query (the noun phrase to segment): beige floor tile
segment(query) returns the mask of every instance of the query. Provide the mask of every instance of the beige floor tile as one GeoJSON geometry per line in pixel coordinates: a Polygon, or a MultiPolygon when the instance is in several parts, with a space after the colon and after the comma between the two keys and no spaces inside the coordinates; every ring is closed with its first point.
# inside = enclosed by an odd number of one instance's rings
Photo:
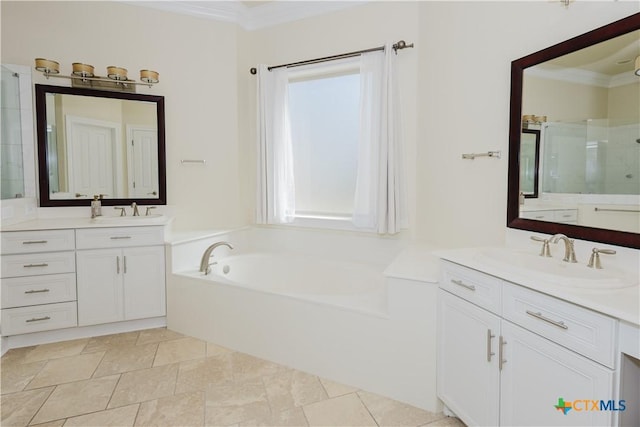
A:
{"type": "Polygon", "coordinates": [[[107,335],[90,338],[89,341],[83,351],[83,353],[91,352],[104,351],[110,350],[110,349],[136,345],[139,335],[138,330],[133,332],[107,335]]]}
{"type": "Polygon", "coordinates": [[[0,425],[5,426],[26,426],[32,419],[52,392],[54,387],[40,389],[27,391],[0,396],[0,425]]]}
{"type": "MultiPolygon", "coordinates": [[[[24,390],[27,385],[42,369],[45,365],[47,361],[40,361],[25,364],[15,363],[11,363],[4,366],[1,373],[1,380],[0,384],[1,394],[13,393],[24,390]]],[[[2,363],[5,363],[3,359],[2,363]]]]}
{"type": "Polygon", "coordinates": [[[6,352],[0,359],[0,370],[4,367],[9,366],[15,363],[23,363],[28,353],[35,349],[35,346],[29,346],[31,347],[26,347],[11,349],[6,352]]]}
{"type": "Polygon", "coordinates": [[[206,342],[194,338],[187,337],[183,338],[177,339],[159,343],[153,366],[160,366],[188,360],[202,358],[206,356],[206,342]]]}
{"type": "Polygon", "coordinates": [[[424,427],[466,427],[466,425],[459,419],[455,417],[450,417],[442,415],[442,418],[430,423],[424,425],[424,427]]]}
{"type": "Polygon", "coordinates": [[[88,339],[79,339],[77,340],[65,341],[41,345],[37,346],[27,353],[22,363],[28,363],[36,361],[79,355],[83,350],[88,342],[88,339]]]}
{"type": "Polygon", "coordinates": [[[233,383],[233,377],[231,359],[230,354],[224,354],[219,356],[187,361],[180,363],[176,386],[175,394],[193,391],[204,391],[209,384],[220,385],[228,385],[233,383]]]}
{"type": "Polygon", "coordinates": [[[56,359],[49,360],[39,373],[33,379],[26,387],[26,389],[33,389],[51,385],[67,383],[91,378],[101,360],[105,352],[99,352],[97,353],[90,353],[56,359]]]}
{"type": "Polygon", "coordinates": [[[328,397],[322,385],[316,376],[295,370],[289,370],[282,373],[263,378],[267,394],[272,411],[279,412],[296,407],[300,407],[308,404],[327,399],[328,397]]]}
{"type": "Polygon", "coordinates": [[[346,385],[329,380],[328,379],[320,378],[320,380],[327,393],[330,398],[339,396],[355,392],[359,390],[358,388],[346,385]]]}
{"type": "Polygon", "coordinates": [[[208,385],[206,393],[206,404],[205,421],[206,425],[211,426],[229,425],[253,419],[261,420],[270,417],[271,413],[265,389],[260,379],[243,383],[236,383],[226,386],[208,385]]]}
{"type": "Polygon", "coordinates": [[[118,381],[119,375],[93,379],[60,385],[56,387],[54,391],[35,416],[32,423],[34,424],[46,422],[104,410],[118,381]]]}
{"type": "Polygon", "coordinates": [[[66,427],[86,427],[90,426],[101,427],[129,427],[133,426],[138,412],[139,404],[130,405],[118,408],[106,410],[80,416],[69,418],[64,425],[66,427]]]}
{"type": "Polygon", "coordinates": [[[176,395],[142,403],[135,422],[135,426],[203,426],[205,409],[204,404],[204,391],[176,395]]]}
{"type": "Polygon", "coordinates": [[[140,331],[136,344],[141,345],[153,343],[157,343],[161,342],[185,337],[185,335],[169,330],[165,328],[154,328],[156,329],[151,329],[140,331]]]}
{"type": "Polygon", "coordinates": [[[218,356],[224,354],[232,353],[234,351],[224,347],[220,346],[216,344],[207,342],[206,345],[206,355],[207,357],[218,356]]]}
{"type": "Polygon", "coordinates": [[[149,344],[138,346],[127,346],[113,347],[109,350],[107,350],[102,360],[94,373],[93,377],[98,377],[148,368],[152,367],[158,344],[149,344]]]}
{"type": "Polygon", "coordinates": [[[377,424],[359,398],[355,393],[353,393],[314,403],[303,407],[304,412],[310,426],[376,426],[377,424]]]}
{"type": "Polygon", "coordinates": [[[113,408],[173,395],[174,391],[178,369],[178,364],[163,366],[139,370],[122,374],[118,384],[109,403],[108,408],[113,408]]]}
{"type": "Polygon", "coordinates": [[[437,420],[443,417],[442,413],[434,413],[417,408],[382,396],[367,392],[361,391],[357,393],[362,401],[373,416],[378,425],[382,427],[387,426],[416,426],[426,424],[437,420]]]}
{"type": "Polygon", "coordinates": [[[284,372],[289,369],[283,366],[242,353],[237,352],[232,354],[232,363],[234,378],[236,381],[240,382],[273,375],[284,372]]]}
{"type": "Polygon", "coordinates": [[[287,427],[301,427],[308,426],[307,421],[302,408],[294,408],[274,414],[265,419],[254,419],[238,423],[239,426],[244,427],[266,427],[270,426],[287,427]]]}

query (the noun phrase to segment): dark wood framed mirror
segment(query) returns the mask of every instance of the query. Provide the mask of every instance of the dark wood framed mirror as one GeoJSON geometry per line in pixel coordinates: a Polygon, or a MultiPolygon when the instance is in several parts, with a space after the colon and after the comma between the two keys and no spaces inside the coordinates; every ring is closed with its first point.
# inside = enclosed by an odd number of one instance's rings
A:
{"type": "MultiPolygon", "coordinates": [[[[594,155],[612,145],[614,137],[624,134],[624,143],[629,151],[628,155],[617,153],[608,158],[640,159],[640,145],[638,141],[640,129],[640,77],[634,74],[634,60],[640,56],[640,12],[514,61],[511,64],[511,83],[507,215],[507,227],[547,234],[561,233],[574,238],[640,249],[640,163],[608,164],[609,170],[599,174],[609,176],[612,169],[620,173],[617,185],[589,184],[594,166],[604,162],[604,154],[594,160],[594,155]],[[567,70],[574,72],[583,64],[603,63],[604,59],[620,58],[611,52],[625,54],[615,63],[619,68],[612,72],[597,84],[599,91],[625,97],[633,105],[620,108],[608,106],[608,110],[623,111],[631,116],[631,122],[624,117],[602,117],[586,115],[571,117],[558,111],[557,104],[574,101],[575,110],[579,110],[577,97],[567,96],[542,102],[529,102],[529,94],[545,92],[534,79],[541,77],[565,84],[569,81],[567,70]],[[541,149],[543,153],[541,163],[556,167],[553,173],[544,173],[544,164],[538,174],[541,183],[538,197],[549,197],[561,210],[577,212],[577,220],[571,224],[552,219],[538,220],[525,218],[521,211],[520,199],[521,183],[521,142],[523,127],[523,114],[545,114],[547,122],[542,125],[541,149]],[[563,189],[554,195],[550,175],[555,179],[565,172],[559,169],[560,162],[551,148],[545,146],[545,131],[557,123],[574,126],[587,135],[579,155],[585,157],[584,175],[578,178],[586,187],[563,189]],[[606,194],[600,194],[592,188],[599,187],[608,187],[606,194]],[[522,111],[532,104],[543,111],[522,111]],[[563,203],[562,195],[569,196],[572,206],[563,203]],[[602,136],[602,127],[599,122],[606,122],[606,136],[602,136]],[[557,78],[549,75],[563,73],[565,77],[557,78]],[[617,90],[623,84],[630,85],[617,90]]],[[[579,72],[591,76],[605,74],[602,71],[579,72]]],[[[565,175],[575,175],[575,171],[566,171],[565,175]]],[[[572,110],[569,103],[564,110],[572,110]]],[[[567,84],[578,84],[575,80],[567,84]]]]}
{"type": "Polygon", "coordinates": [[[41,85],[35,85],[40,207],[89,206],[94,195],[102,195],[104,205],[126,205],[135,202],[141,205],[166,205],[166,170],[164,96],[104,91],[92,89],[41,85]]]}

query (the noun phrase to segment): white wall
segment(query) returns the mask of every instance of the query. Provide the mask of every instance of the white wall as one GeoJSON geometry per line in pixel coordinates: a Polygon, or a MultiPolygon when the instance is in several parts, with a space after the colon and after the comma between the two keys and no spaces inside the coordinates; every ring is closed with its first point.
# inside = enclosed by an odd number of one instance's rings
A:
{"type": "MultiPolygon", "coordinates": [[[[133,78],[140,68],[158,69],[162,81],[155,88],[142,90],[166,96],[168,179],[169,204],[176,205],[177,229],[218,228],[252,222],[255,197],[255,78],[247,70],[258,63],[275,64],[381,45],[384,41],[403,39],[417,45],[398,54],[401,63],[404,122],[406,131],[412,237],[447,246],[465,246],[503,243],[505,238],[510,61],[639,11],[637,1],[574,2],[566,9],[557,2],[490,2],[474,1],[370,2],[352,8],[248,33],[234,24],[217,22],[113,2],[2,2],[2,62],[31,65],[35,56],[56,59],[67,73],[72,61],[86,61],[102,71],[108,64],[128,67],[133,78]],[[461,153],[502,150],[502,159],[483,158],[462,161],[461,153]],[[207,158],[207,167],[179,165],[182,158],[207,158]]],[[[41,76],[34,76],[35,82],[46,83],[41,76]]]]}
{"type": "Polygon", "coordinates": [[[640,10],[637,2],[574,2],[566,9],[557,2],[540,1],[536,2],[420,2],[420,36],[417,42],[419,54],[417,183],[417,236],[439,245],[464,246],[499,244],[505,240],[510,69],[511,61],[632,14],[640,10]],[[503,159],[485,158],[462,160],[460,154],[470,152],[485,152],[489,150],[502,150],[503,159]]]}
{"type": "MultiPolygon", "coordinates": [[[[129,78],[138,79],[138,70],[150,68],[160,72],[160,83],[153,88],[141,87],[138,92],[165,96],[167,157],[168,203],[175,206],[176,228],[183,229],[209,228],[213,225],[224,227],[243,224],[238,183],[238,169],[236,37],[236,24],[213,21],[114,2],[19,2],[1,1],[2,62],[32,66],[35,57],[43,57],[56,60],[61,64],[61,73],[70,74],[72,62],[86,62],[95,66],[96,74],[105,76],[107,65],[123,66],[129,70],[129,78]],[[207,159],[206,166],[195,165],[181,166],[180,159],[207,159]]],[[[34,72],[34,83],[69,85],[67,80],[59,79],[48,81],[34,72]]]]}
{"type": "MultiPolygon", "coordinates": [[[[240,105],[245,113],[241,113],[240,126],[251,130],[242,135],[242,151],[247,154],[242,169],[248,172],[244,176],[244,187],[250,196],[247,200],[246,207],[250,213],[255,207],[255,116],[255,97],[256,77],[248,73],[249,68],[261,64],[273,65],[320,57],[379,46],[402,39],[409,43],[417,41],[419,2],[372,2],[334,13],[300,20],[247,33],[239,69],[240,105]]],[[[408,194],[416,194],[415,184],[416,124],[417,72],[418,50],[406,49],[398,53],[402,97],[403,101],[401,105],[407,143],[405,148],[408,168],[408,194]]],[[[409,205],[411,230],[416,230],[415,198],[411,197],[409,205]]]]}

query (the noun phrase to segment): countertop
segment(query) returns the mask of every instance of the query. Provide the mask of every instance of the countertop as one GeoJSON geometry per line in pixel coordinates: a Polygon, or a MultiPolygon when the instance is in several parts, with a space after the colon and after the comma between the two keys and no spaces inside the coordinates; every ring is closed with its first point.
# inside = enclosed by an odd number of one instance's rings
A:
{"type": "Polygon", "coordinates": [[[403,250],[391,263],[383,272],[386,277],[390,277],[417,281],[429,283],[438,283],[440,276],[440,261],[439,257],[433,254],[435,247],[427,244],[412,244],[403,250]]]}
{"type": "Polygon", "coordinates": [[[134,226],[163,226],[169,224],[173,219],[166,216],[162,216],[147,218],[145,216],[133,217],[127,217],[101,217],[104,219],[93,219],[84,217],[33,219],[9,225],[2,225],[1,232],[20,231],[34,231],[43,230],[66,229],[97,228],[131,227],[134,226]]]}
{"type": "Polygon", "coordinates": [[[456,263],[531,289],[601,313],[627,322],[640,327],[640,286],[617,289],[587,289],[571,287],[565,287],[536,278],[534,273],[529,275],[514,271],[504,269],[491,263],[484,262],[478,255],[480,251],[487,248],[468,248],[461,249],[437,251],[436,255],[443,259],[456,263]]]}

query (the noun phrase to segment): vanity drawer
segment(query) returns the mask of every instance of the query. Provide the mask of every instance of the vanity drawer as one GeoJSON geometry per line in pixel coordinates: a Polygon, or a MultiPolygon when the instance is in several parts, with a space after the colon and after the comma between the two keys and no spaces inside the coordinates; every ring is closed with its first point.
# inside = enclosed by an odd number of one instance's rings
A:
{"type": "Polygon", "coordinates": [[[42,331],[71,327],[77,326],[77,305],[75,301],[69,302],[8,309],[2,309],[1,320],[2,329],[1,336],[7,336],[42,331]]]}
{"type": "Polygon", "coordinates": [[[76,277],[74,273],[10,278],[2,279],[2,293],[1,308],[5,308],[20,307],[61,302],[76,301],[76,277]]]}
{"type": "Polygon", "coordinates": [[[164,244],[163,231],[163,226],[152,226],[150,227],[127,227],[87,229],[77,230],[76,235],[76,245],[77,249],[111,248],[122,247],[160,245],[164,244]]]}
{"type": "Polygon", "coordinates": [[[75,272],[75,252],[69,251],[67,252],[60,252],[40,253],[16,255],[6,255],[2,256],[1,264],[2,270],[1,274],[3,278],[54,274],[61,273],[71,273],[75,272]]]}
{"type": "Polygon", "coordinates": [[[615,357],[617,322],[615,319],[544,294],[511,284],[504,284],[503,289],[503,317],[512,322],[576,352],[613,369],[615,364],[615,357]]]}
{"type": "Polygon", "coordinates": [[[524,211],[519,214],[521,218],[537,220],[542,221],[555,221],[555,214],[553,210],[542,210],[540,211],[524,211]]]}
{"type": "Polygon", "coordinates": [[[554,218],[555,222],[566,223],[577,223],[577,209],[568,209],[566,210],[556,210],[554,214],[554,218]]]}
{"type": "Polygon", "coordinates": [[[499,315],[501,312],[501,291],[502,281],[497,278],[447,261],[443,261],[444,265],[440,288],[444,289],[468,301],[499,315]]]}
{"type": "Polygon", "coordinates": [[[41,230],[37,231],[27,231],[5,232],[1,232],[1,248],[2,254],[10,254],[31,253],[53,251],[60,251],[73,250],[75,247],[75,235],[74,230],[41,230]]]}

